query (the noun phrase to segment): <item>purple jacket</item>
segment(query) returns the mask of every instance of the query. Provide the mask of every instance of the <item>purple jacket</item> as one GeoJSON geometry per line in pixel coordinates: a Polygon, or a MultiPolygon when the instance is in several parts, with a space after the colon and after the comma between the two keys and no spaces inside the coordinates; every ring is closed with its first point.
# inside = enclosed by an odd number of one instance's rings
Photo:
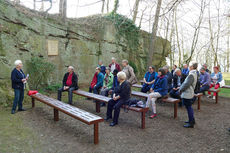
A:
{"type": "Polygon", "coordinates": [[[207,72],[206,71],[203,75],[201,72],[200,77],[200,84],[204,86],[205,85],[210,86],[211,82],[210,74],[207,72]]]}

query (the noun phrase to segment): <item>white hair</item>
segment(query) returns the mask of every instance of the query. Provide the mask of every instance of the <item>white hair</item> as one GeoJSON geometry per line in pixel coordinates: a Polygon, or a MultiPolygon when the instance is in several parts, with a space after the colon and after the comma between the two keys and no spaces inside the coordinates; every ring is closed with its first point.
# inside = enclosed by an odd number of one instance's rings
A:
{"type": "Polygon", "coordinates": [[[15,66],[19,66],[17,65],[22,64],[22,61],[21,60],[17,60],[14,62],[15,66]]]}
{"type": "Polygon", "coordinates": [[[122,72],[122,71],[118,73],[117,76],[119,78],[122,80],[126,80],[126,76],[125,72],[122,72]]]}
{"type": "Polygon", "coordinates": [[[124,59],[123,61],[122,59],[122,63],[124,63],[128,64],[128,60],[124,59]]]}
{"type": "Polygon", "coordinates": [[[176,73],[177,72],[182,71],[178,68],[176,68],[174,72],[176,73]]]}
{"type": "Polygon", "coordinates": [[[72,66],[67,67],[71,69],[74,70],[74,67],[72,66]]]}
{"type": "Polygon", "coordinates": [[[187,66],[187,64],[183,64],[183,66],[187,66]]]}
{"type": "Polygon", "coordinates": [[[116,60],[115,57],[110,58],[113,60],[116,60]]]}

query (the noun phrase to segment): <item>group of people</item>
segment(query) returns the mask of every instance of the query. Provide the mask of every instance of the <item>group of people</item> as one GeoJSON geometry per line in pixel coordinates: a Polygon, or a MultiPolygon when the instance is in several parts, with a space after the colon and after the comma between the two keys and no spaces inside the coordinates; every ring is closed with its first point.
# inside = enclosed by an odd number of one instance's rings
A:
{"type": "MultiPolygon", "coordinates": [[[[191,62],[190,65],[184,64],[182,70],[175,65],[174,64],[173,69],[170,73],[168,65],[158,69],[158,72],[155,72],[155,67],[150,66],[144,77],[144,82],[141,91],[145,93],[150,92],[146,103],[146,107],[150,107],[152,111],[150,118],[156,117],[156,100],[161,97],[165,96],[169,93],[171,97],[182,99],[180,106],[186,105],[185,106],[187,110],[189,119],[184,126],[187,128],[193,128],[195,123],[192,106],[194,99],[194,94],[197,92],[204,92],[213,87],[218,90],[223,79],[219,67],[213,67],[214,72],[210,74],[210,72],[205,64],[203,66],[200,70],[200,74],[197,70],[198,64],[195,62],[191,62]],[[199,91],[195,90],[199,85],[199,91]]],[[[137,83],[137,79],[134,73],[133,68],[129,65],[127,60],[122,60],[122,67],[117,63],[115,58],[112,58],[111,64],[107,67],[103,65],[102,61],[99,62],[89,88],[89,92],[91,92],[105,96],[111,95],[112,99],[109,101],[107,106],[106,121],[113,119],[109,126],[115,126],[118,122],[119,115],[121,106],[129,101],[131,94],[131,85],[137,83]],[[114,109],[114,115],[112,118],[112,112],[114,109]]],[[[12,87],[15,92],[15,97],[11,113],[14,114],[18,104],[18,111],[24,111],[22,104],[25,86],[28,79],[22,70],[22,62],[18,59],[15,63],[16,67],[11,73],[12,87]]],[[[63,83],[62,87],[58,91],[57,99],[61,101],[62,92],[68,91],[68,101],[72,106],[72,91],[77,90],[78,88],[78,77],[74,70],[74,66],[68,66],[68,72],[64,76],[62,83],[63,83]]],[[[210,97],[212,93],[208,93],[208,97],[210,97]]],[[[105,104],[101,102],[101,106],[105,106],[105,104]]],[[[215,100],[215,93],[213,97],[215,100]]]]}
{"type": "MultiPolygon", "coordinates": [[[[157,98],[163,97],[169,93],[170,97],[183,100],[178,104],[181,106],[185,105],[188,113],[189,121],[183,126],[189,128],[193,128],[195,123],[194,115],[193,114],[193,110],[191,106],[195,99],[194,94],[197,93],[201,93],[205,94],[205,90],[206,91],[213,87],[217,89],[220,87],[223,81],[223,78],[218,66],[214,66],[213,71],[215,72],[211,73],[208,69],[206,64],[203,65],[199,72],[197,69],[198,65],[197,63],[191,63],[190,65],[184,64],[182,70],[175,65],[174,64],[173,69],[170,73],[168,65],[161,68],[156,73],[154,67],[150,66],[144,77],[144,83],[142,87],[141,92],[145,93],[150,92],[147,102],[147,106],[151,106],[153,112],[150,118],[156,117],[156,106],[155,101],[156,103],[157,98]]],[[[211,92],[209,92],[207,97],[211,98],[211,92]]],[[[213,99],[216,99],[216,94],[214,92],[213,99]]]]}

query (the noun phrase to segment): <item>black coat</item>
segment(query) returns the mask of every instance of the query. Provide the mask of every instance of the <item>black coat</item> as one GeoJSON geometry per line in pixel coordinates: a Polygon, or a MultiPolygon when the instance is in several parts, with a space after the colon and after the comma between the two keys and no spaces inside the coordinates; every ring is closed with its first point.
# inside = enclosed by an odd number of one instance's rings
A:
{"type": "MultiPolygon", "coordinates": [[[[173,88],[177,88],[178,86],[177,82],[178,76],[175,74],[173,77],[173,88]]],[[[182,74],[181,75],[181,85],[183,83],[186,78],[186,75],[182,74]]]]}
{"type": "Polygon", "coordinates": [[[11,73],[12,88],[15,89],[24,89],[24,82],[23,84],[22,79],[25,79],[25,75],[23,71],[21,70],[20,69],[20,73],[15,67],[11,73]]]}
{"type": "MultiPolygon", "coordinates": [[[[71,84],[70,89],[71,87],[75,87],[76,91],[78,88],[78,79],[77,75],[73,72],[72,81],[72,86],[71,84]]],[[[63,82],[63,86],[68,86],[66,84],[68,76],[69,76],[69,72],[68,72],[64,75],[63,82]]]]}
{"type": "Polygon", "coordinates": [[[172,86],[172,82],[173,78],[172,74],[169,72],[166,73],[168,84],[170,86],[172,86]]]}
{"type": "Polygon", "coordinates": [[[115,93],[117,97],[119,95],[120,96],[120,100],[128,100],[129,99],[131,94],[131,90],[130,83],[127,81],[125,81],[115,89],[115,93]]]}

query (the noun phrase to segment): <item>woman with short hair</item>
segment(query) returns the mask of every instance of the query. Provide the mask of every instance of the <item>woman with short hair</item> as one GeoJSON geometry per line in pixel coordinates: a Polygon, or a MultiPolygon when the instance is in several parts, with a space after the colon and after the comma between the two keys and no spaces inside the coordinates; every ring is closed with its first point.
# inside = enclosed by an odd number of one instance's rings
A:
{"type": "Polygon", "coordinates": [[[14,97],[13,106],[11,112],[11,114],[15,114],[16,108],[18,104],[18,111],[25,111],[24,107],[23,109],[23,103],[22,105],[24,98],[24,91],[26,83],[26,82],[28,79],[25,75],[22,69],[23,65],[21,60],[17,60],[13,63],[15,64],[15,68],[12,70],[11,75],[12,87],[14,90],[14,97]]]}
{"type": "Polygon", "coordinates": [[[163,96],[167,95],[168,91],[168,84],[167,77],[165,77],[165,73],[166,74],[164,69],[162,68],[161,67],[158,71],[158,75],[155,81],[150,89],[150,93],[151,92],[148,97],[146,105],[148,108],[151,104],[152,112],[153,112],[151,116],[149,117],[152,118],[156,117],[156,106],[155,101],[156,103],[157,98],[163,97],[163,96]]]}
{"type": "Polygon", "coordinates": [[[131,94],[131,89],[130,84],[127,80],[126,82],[126,74],[124,72],[120,72],[117,74],[119,85],[115,90],[113,96],[114,97],[110,100],[109,100],[107,108],[107,115],[105,120],[108,121],[110,119],[112,119],[112,111],[114,110],[113,122],[110,123],[110,126],[114,126],[118,124],[118,120],[121,106],[125,104],[126,104],[129,99],[131,94]]]}
{"type": "MultiPolygon", "coordinates": [[[[211,74],[211,83],[210,88],[214,87],[214,89],[218,89],[220,87],[220,83],[222,80],[223,79],[222,74],[219,70],[219,68],[220,67],[216,66],[212,69],[215,71],[211,74]]],[[[213,98],[215,101],[216,97],[216,93],[213,93],[213,98]]],[[[211,92],[208,92],[209,96],[208,94],[209,99],[211,96],[211,92]]]]}

